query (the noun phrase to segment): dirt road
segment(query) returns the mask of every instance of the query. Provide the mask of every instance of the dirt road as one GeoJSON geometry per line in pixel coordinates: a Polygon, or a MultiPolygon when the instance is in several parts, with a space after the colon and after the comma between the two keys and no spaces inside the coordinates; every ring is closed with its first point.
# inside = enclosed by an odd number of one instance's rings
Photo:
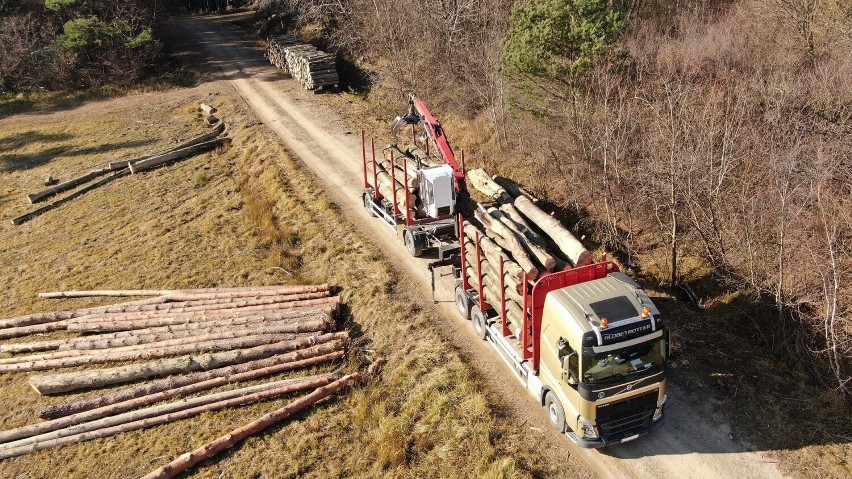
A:
{"type": "MultiPolygon", "coordinates": [[[[735,441],[730,434],[730,428],[713,415],[712,406],[703,404],[701,391],[686,391],[676,385],[671,386],[667,408],[668,425],[653,434],[634,442],[602,451],[577,449],[568,439],[551,431],[544,413],[504,367],[497,356],[484,342],[476,340],[468,324],[458,316],[452,302],[452,282],[439,281],[436,297],[439,301],[435,324],[473,366],[493,399],[495,407],[538,437],[545,456],[564,465],[569,455],[565,477],[672,477],[683,478],[782,477],[771,460],[735,441]]],[[[352,224],[384,249],[392,262],[399,264],[423,293],[423,307],[431,307],[428,273],[424,261],[411,258],[403,246],[401,238],[382,222],[369,217],[361,202],[361,153],[357,125],[348,125],[315,96],[301,89],[295,81],[285,77],[265,61],[255,43],[232,25],[235,16],[222,17],[193,17],[182,20],[179,25],[188,34],[182,36],[193,57],[206,65],[212,77],[229,81],[251,109],[316,176],[327,189],[352,224]]]]}

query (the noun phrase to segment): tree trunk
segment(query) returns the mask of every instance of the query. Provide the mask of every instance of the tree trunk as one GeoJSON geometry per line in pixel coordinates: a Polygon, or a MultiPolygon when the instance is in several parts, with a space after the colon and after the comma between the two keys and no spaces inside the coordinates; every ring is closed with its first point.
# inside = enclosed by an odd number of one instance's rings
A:
{"type": "Polygon", "coordinates": [[[337,373],[272,382],[203,396],[195,397],[124,413],[80,424],[39,435],[25,438],[0,445],[0,460],[64,444],[81,442],[95,438],[86,433],[93,433],[96,438],[105,436],[195,416],[207,412],[248,404],[294,392],[319,387],[330,383],[337,379],[337,373]]]}
{"type": "Polygon", "coordinates": [[[40,417],[47,419],[54,419],[116,404],[168,390],[180,388],[216,378],[236,376],[262,370],[288,371],[309,365],[323,357],[334,354],[345,346],[345,339],[337,339],[326,343],[288,353],[275,355],[268,358],[256,360],[210,370],[174,376],[131,387],[112,393],[75,401],[44,406],[40,412],[40,417]]]}
{"type": "Polygon", "coordinates": [[[278,291],[279,294],[291,294],[324,291],[330,290],[329,285],[305,285],[289,286],[283,285],[236,287],[223,287],[188,289],[159,289],[137,290],[100,290],[45,292],[39,293],[40,298],[71,298],[101,296],[166,296],[184,294],[242,293],[278,291]]]}
{"type": "Polygon", "coordinates": [[[27,195],[29,202],[33,204],[45,198],[71,189],[88,182],[97,177],[102,176],[111,172],[109,168],[95,169],[86,174],[65,182],[60,183],[43,190],[33,193],[27,195]]]}
{"type": "Polygon", "coordinates": [[[318,389],[312,393],[296,400],[287,405],[212,441],[191,452],[184,454],[146,475],[142,479],[170,479],[185,471],[191,467],[233,446],[251,436],[259,433],[321,400],[352,386],[360,381],[360,374],[356,372],[318,389]]]}
{"type": "Polygon", "coordinates": [[[209,352],[239,349],[288,340],[298,339],[300,334],[310,333],[315,335],[326,330],[329,326],[328,321],[311,321],[296,323],[285,323],[255,330],[243,330],[238,334],[228,331],[196,336],[192,338],[180,338],[151,343],[101,350],[65,350],[46,354],[9,358],[0,363],[0,373],[32,371],[122,361],[159,358],[189,353],[205,351],[209,352]]]}
{"type": "Polygon", "coordinates": [[[489,208],[488,213],[494,220],[502,224],[508,230],[512,232],[518,241],[528,253],[535,257],[538,262],[548,271],[552,271],[556,265],[556,259],[544,247],[527,237],[519,226],[510,219],[502,211],[495,208],[489,208]]]}
{"type": "Polygon", "coordinates": [[[178,373],[211,369],[245,362],[308,347],[341,338],[348,338],[348,333],[333,333],[316,337],[312,337],[261,345],[252,348],[197,355],[190,355],[116,367],[103,369],[70,372],[50,375],[30,376],[29,383],[38,394],[46,395],[125,383],[148,378],[178,373]]]}
{"type": "Polygon", "coordinates": [[[530,240],[543,247],[548,247],[547,241],[543,237],[533,230],[531,226],[526,222],[521,214],[513,204],[504,204],[499,206],[499,211],[501,211],[506,219],[515,225],[515,229],[525,235],[530,240]]]}
{"type": "Polygon", "coordinates": [[[512,196],[501,186],[493,181],[483,169],[475,169],[467,171],[467,178],[469,182],[476,190],[489,197],[502,203],[511,203],[513,200],[512,196]]]}
{"type": "Polygon", "coordinates": [[[146,304],[151,304],[162,303],[166,299],[157,297],[159,298],[149,298],[137,301],[121,303],[120,304],[85,308],[74,310],[60,311],[37,313],[0,320],[0,331],[3,329],[24,326],[40,324],[70,319],[94,313],[116,312],[122,311],[124,307],[146,304]]]}
{"type": "Polygon", "coordinates": [[[205,115],[210,115],[217,112],[216,108],[204,103],[200,103],[199,106],[199,111],[200,111],[205,115]]]}
{"type": "MultiPolygon", "coordinates": [[[[303,293],[257,297],[223,298],[185,301],[179,302],[162,302],[154,304],[147,304],[129,305],[122,309],[122,313],[146,312],[150,311],[167,312],[188,312],[238,308],[249,306],[295,302],[329,297],[329,291],[320,291],[322,292],[303,293]]],[[[169,297],[163,297],[164,301],[168,301],[169,297]]]]}
{"type": "Polygon", "coordinates": [[[527,196],[531,201],[536,202],[539,200],[515,182],[507,178],[495,175],[491,178],[495,183],[504,188],[508,192],[511,197],[516,198],[520,196],[527,196]]]}
{"type": "Polygon", "coordinates": [[[334,317],[337,304],[326,307],[311,307],[296,309],[261,311],[238,311],[222,314],[202,314],[194,313],[137,319],[109,318],[98,321],[81,321],[69,320],[66,330],[74,332],[116,332],[146,329],[154,327],[171,326],[177,327],[183,325],[185,329],[194,329],[212,327],[217,323],[221,326],[248,324],[256,322],[290,319],[325,317],[334,317]]]}
{"type": "Polygon", "coordinates": [[[551,238],[571,263],[575,267],[587,265],[592,263],[592,257],[590,252],[575,238],[573,234],[561,225],[558,220],[547,214],[536,206],[526,196],[521,196],[516,199],[514,204],[521,213],[532,223],[551,238]]]}
{"type": "Polygon", "coordinates": [[[480,206],[475,215],[485,228],[486,234],[493,233],[493,235],[489,235],[495,242],[511,253],[511,256],[526,273],[530,278],[534,279],[539,275],[539,271],[526,251],[512,231],[498,221],[496,221],[480,206]]]}
{"type": "Polygon", "coordinates": [[[172,151],[164,154],[130,164],[128,169],[134,174],[151,169],[169,162],[187,158],[220,147],[230,140],[227,138],[219,138],[181,149],[172,151]]]}
{"type": "Polygon", "coordinates": [[[110,416],[158,403],[170,398],[184,396],[226,385],[239,382],[252,380],[278,373],[342,358],[345,354],[341,349],[331,353],[307,359],[249,371],[231,376],[217,377],[181,387],[170,389],[102,407],[88,410],[83,412],[48,421],[0,432],[0,443],[2,443],[46,433],[60,429],[110,416]]]}
{"type": "Polygon", "coordinates": [[[166,150],[160,152],[139,157],[127,160],[111,162],[107,165],[110,170],[120,170],[142,161],[161,156],[167,153],[183,149],[202,143],[207,142],[214,139],[225,131],[225,124],[220,122],[214,129],[207,133],[195,137],[166,150]]]}
{"type": "Polygon", "coordinates": [[[495,270],[499,269],[499,261],[502,256],[504,265],[504,270],[513,276],[519,282],[523,281],[524,272],[518,264],[504,253],[502,248],[488,238],[485,233],[479,231],[476,227],[466,221],[463,227],[466,236],[471,243],[475,243],[476,233],[480,233],[480,249],[485,255],[490,263],[494,266],[495,270]]]}
{"type": "MultiPolygon", "coordinates": [[[[227,339],[250,335],[282,333],[292,327],[293,321],[281,320],[272,320],[259,323],[247,323],[252,326],[240,324],[162,332],[144,333],[139,330],[140,334],[124,336],[117,338],[91,339],[93,337],[83,337],[74,342],[69,342],[59,348],[57,353],[72,352],[80,352],[84,350],[91,350],[110,349],[110,351],[146,348],[182,344],[189,341],[198,342],[216,339],[227,339]]],[[[305,318],[301,322],[309,319],[305,318]]],[[[49,358],[45,354],[45,359],[49,358]]]]}

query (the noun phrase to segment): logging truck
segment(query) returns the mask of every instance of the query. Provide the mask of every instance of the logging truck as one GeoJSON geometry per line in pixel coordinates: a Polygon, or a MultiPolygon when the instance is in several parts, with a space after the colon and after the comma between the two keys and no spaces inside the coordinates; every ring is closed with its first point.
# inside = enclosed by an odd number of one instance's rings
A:
{"type": "Polygon", "coordinates": [[[461,316],[470,320],[477,337],[487,340],[529,393],[545,408],[551,425],[581,447],[594,448],[631,441],[663,424],[663,413],[666,400],[666,363],[669,352],[669,336],[662,324],[659,311],[639,285],[608,261],[596,262],[543,275],[532,281],[525,271],[516,286],[508,284],[507,262],[501,254],[496,261],[499,287],[487,289],[483,267],[492,268],[486,261],[479,232],[464,223],[460,216],[460,267],[456,268],[455,300],[461,316]],[[520,295],[521,308],[513,311],[508,307],[510,293],[520,295]],[[469,240],[464,237],[466,231],[477,235],[469,240]]]}
{"type": "Polygon", "coordinates": [[[594,448],[628,442],[662,425],[666,394],[666,364],[669,353],[669,335],[662,322],[660,312],[640,286],[609,261],[594,261],[591,254],[558,220],[540,209],[523,189],[487,176],[481,169],[467,172],[467,181],[480,192],[500,202],[500,207],[478,205],[471,218],[465,219],[467,193],[464,166],[457,163],[441,126],[421,101],[411,93],[408,113],[392,122],[392,132],[396,140],[399,127],[411,124],[415,147],[402,150],[394,144],[386,148],[378,161],[372,141],[370,169],[362,131],[363,197],[365,208],[396,230],[402,223],[405,244],[412,256],[420,256],[427,247],[438,248],[437,261],[429,262],[434,296],[436,267],[452,266],[455,279],[455,302],[462,316],[471,321],[475,335],[489,343],[529,393],[545,408],[551,425],[581,447],[594,448]],[[429,145],[436,150],[438,162],[427,163],[429,145]],[[424,128],[419,140],[425,151],[418,147],[414,125],[424,128]]]}
{"type": "Polygon", "coordinates": [[[390,128],[395,142],[384,149],[381,160],[377,160],[374,141],[370,140],[371,160],[367,160],[367,150],[363,130],[361,135],[364,190],[362,194],[363,204],[370,214],[383,220],[397,234],[399,225],[403,225],[402,231],[404,244],[412,256],[419,257],[428,249],[436,248],[438,259],[447,261],[456,256],[459,248],[456,217],[459,205],[467,195],[463,167],[458,162],[441,125],[432,114],[424,102],[411,93],[408,100],[409,108],[406,114],[395,119],[390,128]],[[411,126],[413,144],[404,150],[398,147],[399,133],[404,126],[411,126]]]}

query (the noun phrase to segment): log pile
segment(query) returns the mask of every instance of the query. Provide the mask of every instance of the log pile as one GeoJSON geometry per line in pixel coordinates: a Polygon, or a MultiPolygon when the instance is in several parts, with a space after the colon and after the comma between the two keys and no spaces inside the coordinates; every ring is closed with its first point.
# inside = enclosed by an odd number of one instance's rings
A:
{"type": "Polygon", "coordinates": [[[315,91],[338,87],[340,82],[334,55],[320,51],[311,45],[300,42],[297,38],[290,36],[279,36],[269,38],[266,52],[266,56],[272,64],[281,69],[299,82],[305,89],[315,91]]]}
{"type": "Polygon", "coordinates": [[[229,137],[219,137],[227,131],[224,122],[213,114],[216,110],[208,105],[202,103],[199,110],[207,124],[213,127],[211,131],[182,142],[166,150],[128,159],[110,162],[104,167],[92,170],[85,174],[27,195],[31,205],[83,185],[87,185],[62,198],[11,219],[12,224],[19,225],[75,199],[92,190],[125,176],[154,168],[164,164],[180,160],[221,147],[229,141],[229,137]],[[97,181],[91,182],[101,176],[106,176],[97,181]]]}
{"type": "Polygon", "coordinates": [[[545,212],[535,204],[537,200],[528,192],[510,180],[500,177],[491,177],[481,169],[467,171],[468,184],[495,202],[489,205],[478,204],[474,214],[475,221],[465,222],[463,226],[465,235],[465,271],[472,286],[478,289],[481,283],[486,302],[499,310],[501,298],[505,297],[508,321],[517,327],[521,325],[523,301],[524,276],[530,283],[543,274],[591,264],[592,256],[574,235],[555,218],[545,212]],[[500,267],[501,258],[503,265],[503,275],[501,284],[500,267]],[[477,240],[480,252],[478,263],[476,251],[477,240]]]}
{"type": "Polygon", "coordinates": [[[167,290],[70,291],[41,294],[51,298],[101,296],[154,295],[147,299],[97,307],[33,314],[0,320],[0,338],[51,330],[72,332],[73,337],[0,345],[0,352],[17,354],[0,359],[0,373],[48,371],[28,378],[35,392],[45,395],[151,380],[80,400],[66,400],[44,407],[39,415],[47,420],[0,432],[0,460],[56,446],[99,438],[191,417],[207,412],[285,396],[294,392],[315,390],[306,396],[259,423],[248,425],[240,434],[252,434],[333,393],[353,385],[358,375],[342,378],[339,372],[284,379],[275,375],[343,359],[349,338],[347,332],[333,332],[340,299],[329,285],[285,286],[167,290]],[[122,365],[60,372],[64,368],[133,361],[122,365]],[[221,387],[261,379],[265,381],[250,386],[212,391],[221,387]]]}
{"type": "Polygon", "coordinates": [[[393,203],[394,191],[396,195],[396,204],[398,212],[404,216],[407,207],[412,218],[423,218],[426,213],[420,198],[418,169],[440,165],[441,161],[427,155],[418,146],[410,145],[404,150],[400,148],[395,144],[390,144],[383,149],[379,158],[377,157],[374,172],[372,164],[368,165],[368,174],[371,185],[374,178],[378,186],[378,193],[387,200],[389,204],[393,203]]]}

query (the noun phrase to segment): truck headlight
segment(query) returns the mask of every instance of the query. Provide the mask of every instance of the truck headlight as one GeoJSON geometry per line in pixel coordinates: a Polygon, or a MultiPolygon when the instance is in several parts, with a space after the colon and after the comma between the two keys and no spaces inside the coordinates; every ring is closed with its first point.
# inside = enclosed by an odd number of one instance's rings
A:
{"type": "Polygon", "coordinates": [[[655,410],[652,420],[655,422],[662,418],[664,409],[665,403],[667,399],[667,395],[664,395],[664,396],[661,403],[660,404],[655,410]]]}
{"type": "Polygon", "coordinates": [[[581,416],[578,423],[582,432],[583,437],[587,439],[598,439],[598,434],[597,429],[593,423],[584,419],[581,416]]]}

